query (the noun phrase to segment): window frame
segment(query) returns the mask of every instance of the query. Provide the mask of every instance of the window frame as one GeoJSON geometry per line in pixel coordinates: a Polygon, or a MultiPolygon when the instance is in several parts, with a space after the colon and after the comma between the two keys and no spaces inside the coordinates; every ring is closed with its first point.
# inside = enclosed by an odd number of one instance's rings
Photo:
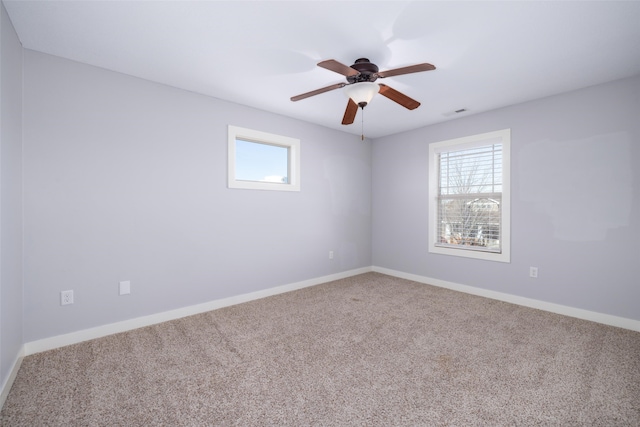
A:
{"type": "Polygon", "coordinates": [[[428,249],[430,253],[501,262],[510,263],[510,187],[511,129],[501,130],[437,142],[429,144],[429,215],[428,222],[429,228],[428,249]],[[501,252],[491,252],[466,248],[458,248],[449,246],[445,247],[436,245],[439,235],[438,219],[439,173],[440,166],[438,153],[451,152],[497,144],[497,139],[502,146],[502,187],[500,208],[501,212],[500,225],[500,236],[501,252]]]}
{"type": "Polygon", "coordinates": [[[300,140],[298,139],[236,126],[228,125],[228,188],[233,189],[246,189],[280,191],[300,191],[300,140]],[[285,183],[254,181],[236,179],[236,140],[238,139],[245,141],[285,148],[287,148],[288,154],[288,182],[285,183]]]}

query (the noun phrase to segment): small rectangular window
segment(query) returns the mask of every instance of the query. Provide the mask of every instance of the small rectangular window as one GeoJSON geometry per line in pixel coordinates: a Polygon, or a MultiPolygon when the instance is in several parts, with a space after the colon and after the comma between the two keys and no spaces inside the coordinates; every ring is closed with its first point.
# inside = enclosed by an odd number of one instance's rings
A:
{"type": "Polygon", "coordinates": [[[509,262],[509,160],[510,130],[503,130],[459,139],[430,144],[430,240],[429,248],[430,252],[509,262]]]}
{"type": "Polygon", "coordinates": [[[228,161],[228,188],[292,191],[300,191],[300,143],[298,139],[271,134],[233,126],[229,126],[228,145],[229,156],[228,161]]]}

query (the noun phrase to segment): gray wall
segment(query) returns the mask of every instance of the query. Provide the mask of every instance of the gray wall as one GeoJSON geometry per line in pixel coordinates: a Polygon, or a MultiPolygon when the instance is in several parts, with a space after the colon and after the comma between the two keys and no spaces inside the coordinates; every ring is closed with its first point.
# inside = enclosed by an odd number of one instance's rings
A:
{"type": "Polygon", "coordinates": [[[0,157],[0,386],[6,382],[12,367],[16,360],[23,342],[22,309],[22,135],[22,48],[6,12],[4,5],[0,3],[0,157]]]}
{"type": "Polygon", "coordinates": [[[635,244],[640,236],[632,218],[640,217],[638,164],[640,77],[624,80],[469,117],[365,143],[359,138],[299,121],[27,50],[24,54],[24,342],[372,265],[639,320],[640,288],[634,284],[640,265],[635,244]],[[427,254],[427,143],[505,128],[512,128],[512,263],[505,264],[427,254]],[[226,189],[226,126],[230,124],[302,139],[302,191],[298,193],[226,189]],[[60,307],[59,291],[73,288],[76,304],[60,307]],[[132,280],[132,295],[117,296],[118,281],[132,280]],[[539,279],[528,278],[528,266],[539,267],[539,279]],[[336,251],[336,259],[329,261],[328,250],[336,251]]]}
{"type": "Polygon", "coordinates": [[[24,326],[25,342],[227,297],[355,269],[371,265],[371,146],[355,136],[36,52],[24,50],[24,181],[25,263],[24,326]],[[227,124],[301,139],[301,189],[300,193],[227,189],[227,124]],[[59,291],[74,289],[75,305],[59,306],[59,291]],[[131,280],[132,294],[118,296],[118,281],[131,280]],[[327,259],[329,250],[336,251],[334,260],[327,259]]]}
{"type": "Polygon", "coordinates": [[[640,320],[640,253],[638,249],[640,208],[640,77],[631,78],[468,117],[376,140],[373,145],[373,264],[380,267],[603,313],[640,320]],[[511,264],[497,263],[428,253],[428,143],[497,130],[512,129],[511,264]],[[539,267],[539,279],[529,279],[529,266],[539,267]]]}

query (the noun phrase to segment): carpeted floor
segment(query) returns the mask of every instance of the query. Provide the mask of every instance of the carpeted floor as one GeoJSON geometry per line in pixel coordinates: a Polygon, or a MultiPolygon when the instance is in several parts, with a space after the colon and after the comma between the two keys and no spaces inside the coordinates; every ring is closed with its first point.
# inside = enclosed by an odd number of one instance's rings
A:
{"type": "Polygon", "coordinates": [[[331,426],[377,425],[434,426],[640,426],[640,333],[584,321],[407,281],[376,273],[366,274],[25,357],[0,416],[2,426],[202,426],[206,425],[331,426]]]}

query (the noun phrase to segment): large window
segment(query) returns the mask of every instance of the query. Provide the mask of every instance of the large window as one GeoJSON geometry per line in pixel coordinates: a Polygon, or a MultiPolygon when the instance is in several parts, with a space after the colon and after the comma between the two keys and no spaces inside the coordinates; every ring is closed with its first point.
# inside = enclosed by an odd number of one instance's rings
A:
{"type": "Polygon", "coordinates": [[[510,262],[510,167],[510,129],[430,144],[429,153],[430,182],[429,251],[435,253],[506,262],[510,262]]]}
{"type": "Polygon", "coordinates": [[[300,191],[300,141],[296,139],[229,125],[228,132],[228,185],[231,188],[289,191],[300,191]]]}

